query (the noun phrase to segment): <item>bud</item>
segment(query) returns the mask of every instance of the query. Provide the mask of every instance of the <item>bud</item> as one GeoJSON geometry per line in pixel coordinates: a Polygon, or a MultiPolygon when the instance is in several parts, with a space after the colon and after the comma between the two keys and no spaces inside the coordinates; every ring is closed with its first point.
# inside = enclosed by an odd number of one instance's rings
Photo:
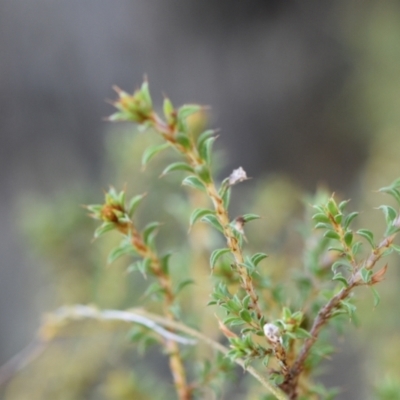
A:
{"type": "Polygon", "coordinates": [[[263,330],[265,335],[269,342],[273,343],[271,344],[276,344],[281,342],[281,337],[279,328],[275,325],[271,323],[268,323],[264,325],[263,330]]]}
{"type": "Polygon", "coordinates": [[[233,171],[229,177],[229,185],[231,186],[236,184],[248,179],[246,172],[244,171],[242,167],[238,167],[240,168],[233,170],[233,171]]]}

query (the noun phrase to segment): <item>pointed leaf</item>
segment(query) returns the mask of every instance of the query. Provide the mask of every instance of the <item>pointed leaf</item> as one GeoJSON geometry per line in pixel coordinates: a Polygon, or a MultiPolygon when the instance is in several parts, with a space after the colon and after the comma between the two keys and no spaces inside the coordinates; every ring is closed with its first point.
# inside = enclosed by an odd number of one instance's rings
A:
{"type": "Polygon", "coordinates": [[[197,176],[188,176],[182,181],[182,185],[185,185],[202,191],[206,191],[206,189],[204,185],[197,176]]]}
{"type": "Polygon", "coordinates": [[[262,252],[254,254],[251,258],[251,262],[256,266],[258,265],[260,261],[268,257],[268,255],[262,252]]]}
{"type": "Polygon", "coordinates": [[[353,219],[357,217],[359,213],[357,212],[353,212],[349,214],[348,214],[345,218],[343,225],[344,229],[347,229],[350,225],[350,224],[353,220],[353,219]]]}
{"type": "Polygon", "coordinates": [[[137,254],[133,247],[130,243],[124,243],[124,244],[120,246],[113,249],[109,254],[107,261],[108,265],[112,263],[122,256],[128,254],[133,255],[137,254]]]}
{"type": "Polygon", "coordinates": [[[372,286],[371,285],[372,294],[373,292],[374,302],[374,307],[377,307],[379,305],[380,301],[380,296],[377,290],[372,286]]]}
{"type": "Polygon", "coordinates": [[[162,143],[164,144],[155,145],[148,147],[144,152],[142,156],[142,166],[145,167],[148,163],[155,155],[171,146],[170,145],[169,143],[162,143]]]}
{"type": "Polygon", "coordinates": [[[167,174],[171,172],[178,171],[187,171],[193,173],[194,171],[194,169],[188,164],[184,162],[176,162],[172,164],[171,164],[164,169],[161,175],[161,176],[165,176],[167,174]]]}
{"type": "Polygon", "coordinates": [[[245,214],[241,217],[243,218],[245,223],[249,222],[253,220],[260,219],[261,217],[259,215],[255,214],[245,214]]]}
{"type": "Polygon", "coordinates": [[[203,108],[199,105],[195,104],[187,104],[189,105],[184,105],[179,108],[178,111],[178,119],[183,120],[184,120],[191,115],[201,110],[203,108]]]}
{"type": "Polygon", "coordinates": [[[230,249],[228,248],[223,248],[221,249],[217,249],[212,252],[210,258],[210,265],[211,269],[213,269],[218,259],[224,254],[230,253],[230,249]]]}
{"type": "Polygon", "coordinates": [[[206,140],[211,137],[215,134],[215,130],[207,130],[203,132],[202,132],[199,136],[197,140],[197,147],[199,150],[202,146],[205,140],[206,140]]]}
{"type": "Polygon", "coordinates": [[[357,233],[358,235],[364,237],[370,244],[372,248],[375,248],[373,233],[370,231],[366,229],[361,229],[357,231],[357,233]]]}
{"type": "Polygon", "coordinates": [[[112,230],[115,229],[115,224],[111,222],[105,222],[95,230],[94,235],[95,240],[107,232],[112,230]]]}
{"type": "Polygon", "coordinates": [[[325,232],[323,236],[327,238],[338,240],[340,240],[340,237],[338,233],[332,230],[327,230],[329,231],[325,232]]]}
{"type": "Polygon", "coordinates": [[[192,213],[190,217],[190,221],[189,222],[190,226],[193,226],[198,220],[207,215],[215,215],[215,211],[209,209],[197,208],[192,213]]]}
{"type": "Polygon", "coordinates": [[[130,201],[128,207],[128,215],[132,217],[135,211],[144,197],[146,196],[146,193],[139,195],[133,197],[130,201]]]}
{"type": "Polygon", "coordinates": [[[332,279],[334,281],[338,281],[342,283],[346,288],[348,285],[348,283],[345,277],[340,273],[336,273],[332,279]]]}
{"type": "Polygon", "coordinates": [[[175,294],[178,294],[183,288],[187,286],[195,283],[196,282],[192,279],[187,279],[182,281],[178,284],[178,285],[176,289],[175,294]]]}
{"type": "Polygon", "coordinates": [[[211,157],[212,149],[213,144],[217,138],[216,136],[212,136],[214,137],[210,137],[203,141],[202,145],[199,148],[199,153],[201,158],[209,165],[211,161],[211,157]]]}
{"type": "Polygon", "coordinates": [[[152,222],[146,225],[142,232],[143,241],[147,244],[148,246],[150,237],[153,235],[160,226],[161,225],[160,223],[155,221],[156,222],[152,222]]]}
{"type": "Polygon", "coordinates": [[[209,214],[210,215],[206,215],[200,219],[200,220],[209,224],[215,228],[222,233],[224,233],[224,230],[222,226],[215,215],[209,214]]]}

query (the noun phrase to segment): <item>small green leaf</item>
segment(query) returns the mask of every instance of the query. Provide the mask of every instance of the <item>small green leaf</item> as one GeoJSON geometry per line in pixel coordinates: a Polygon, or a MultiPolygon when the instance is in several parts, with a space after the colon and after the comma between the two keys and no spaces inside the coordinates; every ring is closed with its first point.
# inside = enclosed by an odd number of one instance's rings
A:
{"type": "Polygon", "coordinates": [[[130,201],[128,207],[128,215],[132,217],[135,211],[144,197],[146,196],[146,193],[139,195],[133,197],[130,201]]]}
{"type": "Polygon", "coordinates": [[[259,262],[268,257],[268,255],[264,253],[256,253],[251,257],[251,261],[256,267],[259,263],[259,262]]]}
{"type": "Polygon", "coordinates": [[[314,222],[319,222],[326,223],[330,224],[330,220],[328,216],[325,215],[327,214],[321,213],[317,213],[312,216],[312,220],[316,221],[314,222]]]}
{"type": "Polygon", "coordinates": [[[368,241],[372,248],[375,248],[373,233],[370,231],[366,229],[361,229],[356,232],[359,236],[360,236],[364,238],[368,241]]]}
{"type": "Polygon", "coordinates": [[[141,87],[140,91],[146,103],[146,104],[150,109],[152,106],[152,101],[149,89],[149,86],[147,81],[144,81],[141,87]]]}
{"type": "Polygon", "coordinates": [[[149,285],[145,292],[143,296],[146,297],[148,297],[154,295],[159,294],[165,291],[165,289],[161,286],[159,282],[153,282],[153,283],[149,285]]]}
{"type": "Polygon", "coordinates": [[[326,223],[319,222],[315,225],[315,229],[326,229],[330,230],[332,227],[331,225],[326,223]]]}
{"type": "Polygon", "coordinates": [[[112,230],[115,229],[115,224],[111,222],[105,222],[95,230],[94,235],[95,240],[107,232],[112,230]]]}
{"type": "Polygon", "coordinates": [[[168,143],[162,143],[164,144],[154,145],[149,147],[143,152],[142,159],[142,166],[145,167],[148,163],[155,155],[164,150],[168,148],[171,145],[168,143]]]}
{"type": "Polygon", "coordinates": [[[206,140],[211,137],[215,134],[215,130],[207,130],[203,132],[202,132],[199,136],[197,140],[197,147],[199,150],[202,146],[205,140],[206,140]]]}
{"type": "Polygon", "coordinates": [[[108,265],[112,263],[122,256],[128,254],[133,255],[137,254],[133,247],[130,243],[125,243],[113,249],[109,254],[107,261],[108,265]]]}
{"type": "Polygon", "coordinates": [[[218,137],[214,136],[208,138],[204,140],[199,148],[199,153],[201,158],[209,165],[211,161],[211,157],[212,149],[213,144],[217,138],[218,137]]]}
{"type": "Polygon", "coordinates": [[[192,226],[199,220],[203,217],[207,215],[215,215],[215,211],[208,209],[200,208],[196,208],[191,214],[189,222],[191,228],[191,226],[192,226]]]}
{"type": "Polygon", "coordinates": [[[187,171],[193,173],[194,171],[194,169],[188,164],[184,162],[175,162],[166,167],[163,171],[161,175],[161,176],[165,176],[167,174],[171,172],[178,171],[187,171]]]}
{"type": "Polygon", "coordinates": [[[336,273],[332,279],[334,281],[338,281],[342,283],[346,288],[348,285],[348,283],[345,277],[340,273],[336,273]]]}
{"type": "Polygon", "coordinates": [[[204,185],[197,176],[188,176],[182,181],[182,185],[188,186],[204,192],[206,189],[204,185]]]}
{"type": "Polygon", "coordinates": [[[228,248],[223,248],[221,249],[217,249],[212,252],[210,258],[210,265],[211,269],[213,269],[218,259],[224,254],[230,253],[230,249],[228,248]]]}
{"type": "Polygon", "coordinates": [[[186,149],[190,149],[190,148],[192,144],[190,139],[187,133],[182,132],[178,132],[175,136],[175,141],[180,144],[180,145],[186,149]]]}
{"type": "Polygon", "coordinates": [[[331,239],[340,240],[340,237],[338,233],[332,230],[328,230],[328,231],[324,233],[323,237],[329,238],[331,239]]]}
{"type": "Polygon", "coordinates": [[[346,232],[344,236],[344,240],[347,246],[351,246],[353,238],[353,234],[350,230],[346,232]]]}
{"type": "Polygon", "coordinates": [[[248,323],[251,323],[252,319],[251,315],[249,311],[245,309],[242,309],[239,314],[242,320],[248,323]]]}
{"type": "Polygon", "coordinates": [[[171,120],[171,115],[173,114],[174,110],[174,108],[172,103],[169,98],[165,98],[163,104],[163,112],[165,117],[170,124],[171,120]]]}
{"type": "Polygon", "coordinates": [[[332,216],[335,217],[339,212],[337,205],[333,197],[331,197],[328,202],[327,204],[327,208],[332,216]]]}
{"type": "Polygon", "coordinates": [[[161,224],[160,223],[155,221],[156,222],[152,222],[146,225],[142,232],[142,234],[143,240],[146,245],[149,245],[149,241],[154,234],[155,234],[157,229],[159,228],[161,224]]]}
{"type": "Polygon", "coordinates": [[[225,209],[228,209],[230,201],[231,195],[231,189],[229,186],[227,189],[223,191],[222,199],[223,203],[225,209]]]}
{"type": "Polygon", "coordinates": [[[189,105],[184,105],[179,108],[178,111],[178,119],[181,120],[186,120],[186,118],[195,113],[196,113],[202,109],[203,108],[199,105],[193,104],[187,104],[189,105]]]}
{"type": "Polygon", "coordinates": [[[373,272],[370,270],[365,269],[367,268],[362,268],[361,267],[360,272],[363,282],[367,284],[370,283],[373,272]]]}
{"type": "Polygon", "coordinates": [[[353,255],[357,255],[360,251],[362,247],[362,242],[355,242],[352,246],[352,251],[353,255]]]}
{"type": "Polygon", "coordinates": [[[353,219],[357,217],[359,213],[357,212],[352,212],[346,216],[343,224],[343,228],[346,229],[350,226],[350,224],[353,220],[353,219]]]}
{"type": "Polygon", "coordinates": [[[224,233],[224,230],[222,226],[215,215],[209,214],[210,215],[206,215],[201,218],[201,221],[205,222],[209,224],[215,228],[222,233],[224,233]]]}
{"type": "Polygon", "coordinates": [[[392,207],[383,205],[377,208],[381,210],[382,210],[383,214],[384,212],[386,223],[389,227],[390,226],[394,223],[392,222],[397,218],[397,214],[396,210],[392,207]]]}
{"type": "Polygon", "coordinates": [[[185,280],[184,280],[179,283],[175,292],[175,294],[178,294],[183,288],[187,286],[195,283],[196,282],[192,279],[187,279],[185,280]]]}
{"type": "Polygon", "coordinates": [[[338,214],[334,217],[335,222],[338,224],[340,224],[342,221],[343,215],[340,213],[338,214]]]}
{"type": "Polygon", "coordinates": [[[296,338],[301,339],[305,339],[312,338],[312,335],[306,330],[302,328],[297,327],[294,332],[296,338]]]}
{"type": "Polygon", "coordinates": [[[242,217],[245,223],[247,223],[253,220],[260,219],[261,217],[259,215],[255,214],[244,214],[242,217]]]}
{"type": "Polygon", "coordinates": [[[171,255],[172,257],[172,252],[167,252],[160,260],[161,268],[164,273],[168,274],[169,268],[169,262],[171,255]]]}
{"type": "Polygon", "coordinates": [[[373,292],[374,302],[374,307],[377,307],[379,305],[380,301],[380,296],[377,290],[372,286],[371,285],[372,294],[373,292]]]}
{"type": "Polygon", "coordinates": [[[343,212],[345,208],[349,202],[351,200],[345,200],[341,202],[340,203],[338,206],[340,212],[343,213],[343,212]]]}

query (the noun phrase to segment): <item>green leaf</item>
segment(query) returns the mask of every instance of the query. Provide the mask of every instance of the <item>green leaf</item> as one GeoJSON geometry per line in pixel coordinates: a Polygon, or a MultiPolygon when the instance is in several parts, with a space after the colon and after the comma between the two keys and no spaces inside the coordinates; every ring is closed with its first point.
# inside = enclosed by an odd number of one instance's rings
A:
{"type": "Polygon", "coordinates": [[[209,165],[211,161],[211,157],[212,149],[213,144],[217,138],[218,137],[214,136],[208,138],[204,140],[199,148],[199,153],[201,158],[209,165]]]}
{"type": "Polygon", "coordinates": [[[150,108],[152,107],[152,101],[149,89],[149,86],[147,81],[144,81],[142,85],[140,90],[144,100],[145,100],[147,106],[150,108]]]}
{"type": "Polygon", "coordinates": [[[168,122],[171,122],[171,115],[173,114],[174,110],[174,108],[172,103],[169,98],[165,98],[163,104],[163,111],[164,115],[168,122]]]}
{"type": "Polygon", "coordinates": [[[342,283],[346,288],[348,285],[348,283],[345,277],[340,273],[336,273],[332,279],[334,281],[338,281],[342,283]]]}
{"type": "Polygon", "coordinates": [[[260,219],[261,217],[259,215],[255,214],[244,214],[242,217],[245,223],[247,223],[253,220],[260,219]]]}
{"type": "Polygon", "coordinates": [[[179,144],[186,149],[190,149],[192,143],[187,133],[182,132],[178,132],[175,136],[175,141],[179,144]]]}
{"type": "Polygon", "coordinates": [[[215,134],[215,130],[207,130],[203,132],[202,132],[199,136],[197,140],[197,148],[200,149],[203,145],[204,141],[210,138],[211,137],[215,134]]]}
{"type": "Polygon", "coordinates": [[[350,230],[346,232],[344,236],[344,240],[347,246],[351,246],[353,238],[353,234],[350,230]]]}
{"type": "Polygon", "coordinates": [[[178,171],[187,171],[193,173],[194,171],[194,169],[188,164],[184,162],[175,162],[166,167],[163,171],[161,175],[161,176],[165,176],[167,174],[171,172],[178,171]]]}
{"type": "Polygon", "coordinates": [[[184,280],[179,283],[175,292],[175,294],[178,294],[183,288],[187,286],[195,283],[196,282],[192,279],[187,279],[185,280],[184,280]]]}
{"type": "Polygon", "coordinates": [[[380,192],[383,192],[388,194],[395,198],[395,199],[400,205],[400,192],[398,189],[397,181],[391,184],[393,185],[379,189],[380,192]]]}
{"type": "Polygon", "coordinates": [[[212,252],[210,258],[210,265],[211,269],[213,269],[218,259],[224,254],[230,253],[230,249],[228,248],[220,248],[222,249],[217,249],[212,252]]]}
{"type": "Polygon", "coordinates": [[[338,233],[332,230],[328,230],[328,231],[324,233],[323,237],[329,238],[331,239],[340,240],[340,237],[338,233]]]}
{"type": "Polygon", "coordinates": [[[208,209],[200,208],[196,208],[191,214],[189,222],[191,228],[198,220],[207,215],[215,215],[215,211],[208,209]]]}
{"type": "Polygon", "coordinates": [[[253,263],[256,267],[259,263],[259,262],[268,257],[268,255],[260,252],[261,253],[257,253],[252,256],[251,259],[252,265],[253,263]]]}
{"type": "Polygon", "coordinates": [[[326,223],[319,222],[315,225],[315,229],[326,229],[330,230],[332,227],[331,225],[326,223]]]}
{"type": "Polygon", "coordinates": [[[201,218],[201,221],[205,222],[209,224],[215,228],[222,233],[224,233],[224,230],[222,226],[215,215],[209,214],[210,215],[206,215],[201,218]]]}
{"type": "Polygon", "coordinates": [[[223,202],[223,205],[225,209],[228,209],[230,201],[231,195],[231,187],[228,187],[227,189],[223,191],[223,193],[221,197],[223,202]]]}
{"type": "Polygon", "coordinates": [[[239,314],[242,320],[248,323],[251,323],[252,319],[251,315],[249,311],[245,309],[242,309],[239,314]]]}
{"type": "Polygon", "coordinates": [[[156,231],[160,226],[161,225],[160,223],[155,221],[156,222],[152,222],[146,225],[142,232],[142,234],[143,240],[146,245],[149,245],[149,240],[151,240],[151,237],[154,236],[154,235],[156,231]]]}
{"type": "Polygon", "coordinates": [[[360,271],[361,276],[363,281],[367,284],[370,283],[373,272],[370,270],[365,269],[367,268],[361,268],[360,271]]]}
{"type": "Polygon", "coordinates": [[[359,236],[360,236],[364,238],[368,241],[372,248],[375,248],[373,233],[370,231],[366,229],[361,229],[356,232],[359,236]]]}
{"type": "Polygon", "coordinates": [[[182,185],[188,186],[201,191],[205,192],[206,190],[205,186],[204,185],[197,176],[188,176],[182,181],[182,185]]]}
{"type": "Polygon", "coordinates": [[[133,255],[137,254],[131,243],[123,243],[123,244],[113,249],[109,254],[107,261],[108,265],[112,263],[122,256],[128,254],[133,255]]]}
{"type": "Polygon", "coordinates": [[[384,213],[387,226],[391,226],[393,223],[393,222],[397,217],[397,213],[395,209],[392,207],[383,205],[377,208],[381,210],[384,213]]]}
{"type": "Polygon", "coordinates": [[[371,285],[372,294],[373,292],[374,303],[373,303],[375,308],[376,307],[379,305],[380,301],[380,296],[377,290],[372,286],[371,285]]]}
{"type": "Polygon", "coordinates": [[[341,202],[340,203],[338,206],[340,212],[343,213],[343,212],[345,208],[349,202],[351,200],[345,200],[341,202]]]}
{"type": "Polygon", "coordinates": [[[338,214],[334,217],[335,222],[338,224],[340,224],[342,221],[343,215],[340,213],[338,214]]]}
{"type": "Polygon", "coordinates": [[[362,246],[362,242],[355,242],[352,246],[352,251],[353,255],[357,255],[360,251],[362,246]]]}
{"type": "Polygon", "coordinates": [[[161,268],[164,273],[168,274],[169,269],[169,265],[170,257],[172,256],[172,252],[169,252],[163,256],[160,260],[161,268]]]}
{"type": "Polygon", "coordinates": [[[350,226],[350,224],[353,220],[353,219],[357,217],[359,213],[357,212],[352,212],[346,216],[343,224],[343,228],[346,229],[350,226]]]}
{"type": "Polygon", "coordinates": [[[301,339],[305,339],[312,338],[312,335],[306,330],[302,328],[297,327],[294,332],[296,338],[301,339]]]}
{"type": "Polygon", "coordinates": [[[128,207],[128,215],[132,217],[137,208],[142,200],[146,195],[146,193],[143,194],[134,196],[130,201],[128,207]]]}
{"type": "Polygon", "coordinates": [[[179,108],[178,111],[178,119],[181,120],[186,120],[186,118],[195,113],[196,113],[202,109],[203,108],[199,105],[193,104],[187,104],[189,105],[184,105],[179,108]]]}
{"type": "Polygon", "coordinates": [[[168,148],[171,145],[168,143],[162,143],[164,144],[154,145],[149,147],[143,152],[142,159],[142,166],[145,167],[148,163],[155,155],[164,150],[168,148]]]}
{"type": "Polygon", "coordinates": [[[330,224],[330,220],[328,216],[325,215],[327,214],[321,213],[317,213],[312,216],[312,220],[316,221],[317,222],[327,223],[330,224]]]}
{"type": "Polygon", "coordinates": [[[335,217],[339,212],[337,205],[333,197],[331,197],[328,202],[327,204],[327,208],[332,216],[335,217]]]}
{"type": "Polygon", "coordinates": [[[115,229],[115,224],[111,222],[105,222],[95,230],[94,235],[95,240],[107,232],[112,230],[115,229]]]}
{"type": "Polygon", "coordinates": [[[150,297],[148,296],[159,294],[164,292],[165,290],[160,284],[159,282],[153,282],[153,283],[149,285],[145,292],[143,296],[146,297],[150,297]]]}

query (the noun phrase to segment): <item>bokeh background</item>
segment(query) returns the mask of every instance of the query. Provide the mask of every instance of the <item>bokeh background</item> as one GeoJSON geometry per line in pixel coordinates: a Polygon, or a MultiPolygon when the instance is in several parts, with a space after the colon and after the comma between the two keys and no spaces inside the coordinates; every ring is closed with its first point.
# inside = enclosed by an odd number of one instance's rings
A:
{"type": "MultiPolygon", "coordinates": [[[[400,3],[396,1],[303,1],[255,0],[245,1],[121,0],[109,2],[71,0],[67,2],[2,0],[0,4],[0,294],[0,365],[28,343],[38,328],[41,314],[66,302],[94,300],[76,283],[90,276],[94,262],[81,255],[90,243],[90,227],[77,236],[73,234],[76,220],[85,217],[82,210],[71,211],[71,202],[62,199],[75,193],[76,204],[97,201],[102,188],[115,181],[104,171],[112,155],[107,155],[107,141],[115,132],[102,119],[113,111],[104,99],[114,97],[111,87],[115,84],[129,91],[135,89],[147,74],[155,100],[160,106],[164,92],[177,104],[195,102],[211,105],[210,124],[221,128],[219,148],[224,158],[221,175],[241,165],[258,182],[274,182],[279,187],[295,187],[298,192],[312,192],[322,184],[366,209],[380,203],[371,193],[399,175],[400,115],[400,3]],[[65,237],[72,241],[70,245],[63,243],[65,237]],[[54,230],[50,221],[57,221],[54,230]]],[[[366,329],[349,333],[350,339],[338,339],[343,350],[339,352],[325,382],[344,386],[340,399],[376,398],[369,391],[377,377],[387,381],[389,387],[395,387],[390,377],[397,367],[393,359],[400,346],[400,318],[394,313],[399,276],[393,271],[377,316],[369,302],[361,318],[366,329]],[[374,365],[381,365],[377,375],[374,365]]],[[[84,391],[70,395],[38,394],[41,399],[120,399],[125,398],[111,390],[90,396],[84,391]]],[[[2,392],[6,400],[21,400],[25,397],[13,387],[2,392]]],[[[120,305],[114,295],[108,295],[112,304],[120,305]]]]}

